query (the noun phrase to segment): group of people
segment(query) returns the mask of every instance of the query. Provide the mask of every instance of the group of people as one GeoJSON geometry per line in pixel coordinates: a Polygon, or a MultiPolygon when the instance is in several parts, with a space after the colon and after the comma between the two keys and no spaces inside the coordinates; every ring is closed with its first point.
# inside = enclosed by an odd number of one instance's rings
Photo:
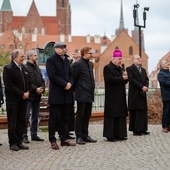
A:
{"type": "MultiPolygon", "coordinates": [[[[90,46],[86,46],[81,49],[81,57],[73,63],[67,54],[67,47],[65,43],[61,42],[56,42],[54,45],[54,54],[47,59],[46,64],[46,69],[49,80],[49,94],[48,98],[49,108],[49,121],[48,125],[49,139],[52,149],[58,150],[59,146],[55,135],[57,130],[59,137],[61,146],[75,146],[76,144],[83,145],[87,142],[94,143],[98,141],[90,137],[89,132],[89,122],[92,110],[92,104],[94,100],[94,96],[95,84],[93,72],[93,64],[90,60],[92,56],[93,50],[90,46]],[[69,135],[70,127],[70,119],[74,118],[74,101],[77,101],[77,107],[75,119],[75,126],[71,128],[75,130],[76,142],[72,141],[69,135]]],[[[104,116],[103,137],[106,137],[108,141],[114,142],[118,140],[127,140],[127,127],[126,118],[129,111],[129,131],[132,131],[134,136],[149,135],[148,129],[147,108],[147,99],[146,94],[148,90],[149,80],[146,71],[142,66],[142,59],[139,55],[135,55],[132,60],[132,65],[125,69],[122,60],[123,55],[121,50],[117,49],[113,51],[110,63],[104,67],[103,72],[105,87],[105,101],[104,116]],[[129,82],[128,101],[126,99],[126,84],[129,82]]],[[[45,90],[45,84],[40,69],[37,64],[37,55],[35,50],[29,50],[26,55],[28,63],[24,64],[25,56],[22,50],[16,49],[11,54],[11,62],[3,68],[3,77],[5,89],[6,105],[8,124],[8,129],[9,147],[11,151],[26,150],[30,148],[22,143],[30,143],[27,132],[27,125],[30,121],[30,126],[31,140],[36,141],[45,141],[37,135],[39,108],[41,97],[45,90]]],[[[170,110],[170,96],[170,89],[168,94],[162,95],[164,103],[162,124],[164,133],[169,131],[170,118],[169,114],[170,110]]],[[[160,82],[162,94],[167,90],[170,83],[169,66],[166,62],[162,62],[161,65],[162,69],[158,75],[158,79],[160,82]]],[[[3,103],[3,94],[0,90],[1,104],[3,103]]]]}
{"type": "Polygon", "coordinates": [[[146,71],[142,66],[142,59],[139,55],[135,55],[132,60],[132,65],[126,68],[122,67],[122,52],[118,49],[113,51],[112,59],[111,59],[110,63],[105,66],[103,71],[105,86],[105,98],[104,121],[104,125],[103,136],[107,138],[108,141],[127,140],[127,134],[126,117],[129,111],[130,120],[129,121],[129,131],[133,131],[133,135],[149,135],[148,129],[147,116],[147,102],[146,93],[148,90],[149,80],[147,76],[146,71]],[[128,102],[128,107],[126,100],[126,85],[129,81],[128,102]]]}

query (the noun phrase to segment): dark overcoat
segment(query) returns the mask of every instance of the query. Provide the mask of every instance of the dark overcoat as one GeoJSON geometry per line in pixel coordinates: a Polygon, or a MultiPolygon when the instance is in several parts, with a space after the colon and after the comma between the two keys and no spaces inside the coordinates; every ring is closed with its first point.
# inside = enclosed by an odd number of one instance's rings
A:
{"type": "Polygon", "coordinates": [[[74,83],[73,87],[74,93],[74,99],[77,101],[81,102],[85,102],[90,103],[94,101],[94,91],[95,87],[93,71],[93,63],[91,61],[87,60],[82,57],[74,63],[72,67],[73,73],[74,83]]]}
{"type": "Polygon", "coordinates": [[[149,85],[149,80],[145,69],[141,67],[141,74],[139,71],[137,67],[133,64],[130,66],[126,68],[128,75],[129,84],[128,101],[128,110],[147,110],[147,102],[146,93],[143,93],[142,91],[142,87],[144,86],[148,87],[149,85]]]}
{"type": "Polygon", "coordinates": [[[41,94],[36,93],[36,91],[38,87],[42,87],[44,93],[45,89],[45,82],[42,76],[41,71],[37,64],[35,62],[35,64],[28,62],[27,62],[26,66],[28,70],[31,82],[31,87],[32,91],[29,96],[29,99],[27,100],[32,101],[40,101],[41,99],[41,94]]]}
{"type": "Polygon", "coordinates": [[[25,92],[29,91],[30,93],[31,91],[31,85],[27,68],[22,64],[21,66],[22,70],[22,72],[20,69],[13,61],[12,62],[5,66],[3,72],[3,77],[4,81],[5,89],[6,102],[18,102],[23,100],[22,98],[25,92]]]}
{"type": "Polygon", "coordinates": [[[68,58],[66,57],[64,61],[61,57],[61,56],[56,53],[55,54],[48,58],[46,62],[46,66],[47,74],[49,78],[50,82],[49,89],[49,96],[48,100],[49,104],[67,104],[72,103],[72,91],[70,90],[65,90],[65,88],[68,82],[69,82],[73,85],[73,81],[72,74],[68,58]]]}
{"type": "Polygon", "coordinates": [[[124,80],[122,76],[122,68],[120,67],[118,67],[111,62],[109,64],[104,67],[104,73],[105,91],[105,103],[104,116],[107,117],[124,117],[128,115],[127,109],[126,96],[125,85],[127,82],[127,80],[124,80]]]}

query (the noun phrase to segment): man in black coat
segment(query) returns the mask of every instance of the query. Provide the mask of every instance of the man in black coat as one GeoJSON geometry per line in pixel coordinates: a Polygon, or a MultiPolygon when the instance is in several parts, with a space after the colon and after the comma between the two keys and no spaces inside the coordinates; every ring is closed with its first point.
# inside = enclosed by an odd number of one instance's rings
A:
{"type": "MultiPolygon", "coordinates": [[[[40,102],[42,93],[45,91],[45,82],[43,78],[42,77],[41,71],[36,62],[38,58],[36,53],[35,50],[29,50],[27,53],[27,60],[26,66],[28,70],[30,78],[32,91],[31,92],[29,96],[28,101],[26,117],[26,122],[28,122],[30,117],[30,125],[31,139],[31,140],[36,141],[44,141],[44,139],[42,139],[38,136],[37,135],[38,121],[40,102]],[[31,112],[31,116],[30,116],[30,112],[31,112]]],[[[27,126],[24,131],[23,138],[23,143],[30,143],[28,139],[27,130],[27,126]]]]}
{"type": "MultiPolygon", "coordinates": [[[[3,95],[3,91],[2,87],[1,76],[0,79],[0,108],[4,102],[3,95]]],[[[0,147],[2,145],[0,142],[0,147]]]]}
{"type": "Polygon", "coordinates": [[[54,149],[59,149],[59,146],[57,145],[55,135],[56,127],[58,127],[58,131],[60,138],[61,142],[61,146],[75,146],[75,143],[71,142],[67,139],[69,128],[69,113],[70,105],[72,102],[72,94],[71,87],[73,83],[72,73],[71,71],[70,64],[68,58],[63,55],[65,55],[66,45],[61,42],[57,42],[54,44],[54,48],[55,52],[52,56],[47,59],[46,64],[46,68],[48,76],[50,81],[49,92],[49,96],[48,101],[50,106],[49,125],[49,140],[51,143],[51,148],[54,149]],[[59,122],[59,125],[56,124],[59,122]]]}
{"type": "Polygon", "coordinates": [[[95,87],[93,71],[93,64],[90,60],[92,56],[92,48],[87,46],[81,49],[81,58],[74,63],[72,68],[73,70],[74,85],[73,86],[74,94],[74,98],[77,102],[77,108],[75,125],[76,141],[77,144],[85,144],[85,142],[96,142],[96,140],[92,139],[89,135],[88,128],[89,124],[89,120],[91,116],[92,104],[94,100],[94,91],[95,87]]]}
{"type": "Polygon", "coordinates": [[[9,64],[4,67],[3,76],[5,88],[6,104],[7,113],[8,125],[8,133],[10,148],[10,150],[17,151],[21,149],[28,149],[28,147],[23,145],[22,143],[22,139],[23,131],[26,126],[26,118],[27,100],[29,96],[29,92],[31,88],[30,83],[29,76],[27,68],[23,65],[23,60],[24,62],[25,58],[23,51],[19,49],[12,51],[11,56],[12,60],[9,64]]]}
{"type": "Polygon", "coordinates": [[[126,71],[122,69],[121,65],[122,61],[122,51],[117,49],[113,51],[112,60],[104,67],[103,72],[104,79],[105,85],[105,102],[104,115],[104,119],[103,136],[107,138],[108,141],[114,142],[117,140],[126,140],[127,138],[127,133],[126,116],[128,115],[126,99],[126,93],[125,86],[128,81],[127,82],[128,77],[126,71]]]}
{"type": "Polygon", "coordinates": [[[148,131],[147,133],[148,126],[147,107],[147,103],[146,92],[148,91],[149,81],[146,71],[141,65],[142,63],[142,59],[139,55],[135,55],[133,58],[133,63],[131,66],[127,67],[128,78],[129,82],[128,103],[128,108],[130,115],[129,131],[133,131],[133,134],[136,135],[140,136],[141,135],[148,135],[149,133],[148,131]]]}

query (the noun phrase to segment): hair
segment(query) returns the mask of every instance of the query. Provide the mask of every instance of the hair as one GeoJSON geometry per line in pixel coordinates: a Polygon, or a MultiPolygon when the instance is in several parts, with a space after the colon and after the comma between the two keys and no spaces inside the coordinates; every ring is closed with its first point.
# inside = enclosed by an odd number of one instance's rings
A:
{"type": "Polygon", "coordinates": [[[35,54],[37,52],[34,50],[29,50],[29,52],[28,50],[26,54],[27,60],[29,60],[31,56],[35,54]]]}
{"type": "Polygon", "coordinates": [[[19,51],[22,51],[19,49],[14,50],[11,54],[11,58],[12,60],[17,57],[18,57],[19,51]]]}
{"type": "Polygon", "coordinates": [[[87,53],[92,49],[90,46],[86,46],[82,48],[81,51],[81,56],[85,56],[83,55],[87,53]]]}

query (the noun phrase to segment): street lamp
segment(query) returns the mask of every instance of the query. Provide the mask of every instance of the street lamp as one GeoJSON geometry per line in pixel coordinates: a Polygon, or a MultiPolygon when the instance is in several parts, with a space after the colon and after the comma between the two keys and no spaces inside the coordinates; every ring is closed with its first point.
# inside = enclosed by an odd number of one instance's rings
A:
{"type": "Polygon", "coordinates": [[[141,32],[141,28],[145,28],[146,26],[146,11],[149,11],[149,7],[144,7],[143,16],[143,21],[144,21],[143,25],[139,25],[137,22],[137,16],[138,18],[137,13],[137,11],[140,6],[139,4],[134,4],[133,14],[134,22],[134,26],[138,27],[139,29],[139,53],[140,57],[142,57],[141,44],[141,36],[142,38],[141,32]]]}

